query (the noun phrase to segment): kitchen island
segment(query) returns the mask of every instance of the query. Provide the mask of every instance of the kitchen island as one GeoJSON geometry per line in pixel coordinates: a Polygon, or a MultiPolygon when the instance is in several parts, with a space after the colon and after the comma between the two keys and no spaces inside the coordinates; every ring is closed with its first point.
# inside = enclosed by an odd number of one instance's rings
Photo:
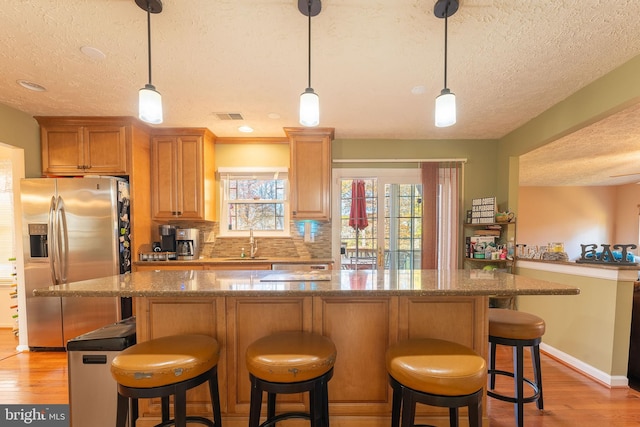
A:
{"type": "MultiPolygon", "coordinates": [[[[245,348],[254,340],[275,331],[288,330],[311,331],[328,336],[335,342],[338,352],[333,378],[329,384],[330,414],[333,426],[385,427],[390,423],[391,400],[384,360],[385,350],[389,345],[406,338],[429,337],[452,340],[468,346],[486,357],[488,328],[487,315],[489,296],[537,295],[577,295],[579,288],[505,273],[476,270],[441,271],[429,270],[378,271],[372,270],[289,271],[188,270],[184,271],[148,271],[84,281],[35,290],[35,295],[72,297],[95,296],[134,296],[139,341],[178,333],[203,333],[216,337],[223,347],[219,368],[223,424],[228,427],[246,426],[249,411],[250,385],[244,360],[245,348]]],[[[189,413],[206,415],[210,412],[206,387],[200,387],[187,396],[189,413]]],[[[448,410],[421,406],[417,422],[448,426],[448,410]]],[[[142,402],[138,426],[150,426],[159,421],[160,401],[142,402]]],[[[301,411],[305,402],[299,394],[279,398],[278,408],[301,411]]],[[[298,421],[286,425],[307,426],[308,422],[298,421]]]]}

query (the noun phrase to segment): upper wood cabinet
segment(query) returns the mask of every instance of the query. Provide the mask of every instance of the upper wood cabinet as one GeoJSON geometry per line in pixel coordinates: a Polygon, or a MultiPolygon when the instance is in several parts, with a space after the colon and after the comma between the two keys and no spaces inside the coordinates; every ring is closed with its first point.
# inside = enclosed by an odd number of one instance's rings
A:
{"type": "Polygon", "coordinates": [[[334,135],[334,128],[284,128],[290,143],[290,167],[291,209],[292,219],[329,220],[331,215],[330,203],[331,199],[331,145],[334,135]]]}
{"type": "Polygon", "coordinates": [[[179,219],[190,220],[215,220],[215,201],[214,136],[207,128],[165,128],[153,130],[152,139],[152,177],[151,181],[152,193],[152,219],[162,221],[179,219]]]}
{"type": "Polygon", "coordinates": [[[131,122],[130,118],[108,117],[103,118],[61,117],[36,117],[41,129],[42,168],[44,175],[125,175],[130,173],[130,163],[128,157],[128,153],[131,137],[131,122]]]}

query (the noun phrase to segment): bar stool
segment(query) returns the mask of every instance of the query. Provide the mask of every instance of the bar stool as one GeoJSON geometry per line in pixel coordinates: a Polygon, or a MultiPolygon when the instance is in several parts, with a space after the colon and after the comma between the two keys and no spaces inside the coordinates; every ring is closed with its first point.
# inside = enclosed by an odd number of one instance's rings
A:
{"type": "Polygon", "coordinates": [[[504,401],[514,403],[516,422],[519,427],[524,425],[524,413],[523,409],[524,403],[536,402],[538,410],[543,410],[543,397],[539,345],[545,332],[545,323],[543,319],[532,314],[508,309],[489,308],[489,342],[490,350],[489,371],[489,388],[487,392],[488,396],[504,401]],[[496,345],[513,346],[513,372],[495,369],[496,345]],[[509,396],[494,391],[496,375],[504,375],[514,378],[514,396],[509,396]],[[530,347],[535,380],[533,381],[524,377],[523,370],[525,347],[530,347]],[[533,390],[533,395],[524,397],[524,386],[526,382],[533,390]]]}
{"type": "Polygon", "coordinates": [[[433,406],[449,408],[450,427],[458,427],[458,407],[468,407],[468,419],[470,427],[480,427],[482,423],[482,405],[483,389],[486,383],[487,370],[484,358],[465,346],[449,341],[425,338],[402,341],[388,348],[386,354],[386,364],[390,384],[393,390],[392,413],[391,427],[399,427],[401,418],[403,427],[413,427],[415,422],[416,402],[433,406]]]}
{"type": "Polygon", "coordinates": [[[312,333],[293,331],[275,333],[259,339],[249,345],[246,352],[246,365],[250,375],[251,389],[249,427],[265,427],[288,418],[302,418],[311,420],[311,427],[329,427],[328,398],[328,381],[332,378],[337,348],[329,338],[312,333]],[[276,395],[296,393],[309,392],[309,412],[287,412],[276,415],[276,395]],[[267,419],[259,425],[263,391],[267,393],[267,419]]]}
{"type": "Polygon", "coordinates": [[[204,335],[177,335],[154,339],[136,344],[124,350],[113,359],[111,366],[111,373],[118,385],[117,416],[116,427],[125,427],[129,408],[129,398],[132,403],[131,425],[134,425],[137,418],[137,398],[161,398],[162,410],[162,422],[155,427],[174,424],[178,427],[185,427],[187,422],[193,422],[213,427],[221,427],[221,418],[217,371],[220,349],[218,342],[214,338],[204,335]],[[186,391],[201,384],[208,380],[213,412],[213,421],[203,417],[186,415],[186,391]],[[174,398],[174,419],[170,419],[169,398],[172,394],[174,398]]]}

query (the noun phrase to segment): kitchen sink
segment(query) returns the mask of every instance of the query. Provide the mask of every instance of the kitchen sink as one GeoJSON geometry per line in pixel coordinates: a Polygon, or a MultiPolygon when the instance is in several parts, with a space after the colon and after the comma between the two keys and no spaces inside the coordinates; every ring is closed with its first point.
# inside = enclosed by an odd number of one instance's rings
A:
{"type": "Polygon", "coordinates": [[[222,260],[231,261],[263,261],[268,260],[271,258],[261,257],[256,257],[252,258],[248,257],[232,257],[230,258],[225,258],[222,260]]]}

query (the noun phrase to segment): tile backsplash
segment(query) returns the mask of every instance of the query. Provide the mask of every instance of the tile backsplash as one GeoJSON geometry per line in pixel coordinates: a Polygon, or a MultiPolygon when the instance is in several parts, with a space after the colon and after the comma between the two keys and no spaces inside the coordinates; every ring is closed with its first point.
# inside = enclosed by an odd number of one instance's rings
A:
{"type": "MultiPolygon", "coordinates": [[[[331,258],[331,222],[313,222],[314,242],[304,242],[304,221],[291,221],[290,227],[291,231],[291,236],[287,238],[265,237],[257,237],[258,243],[258,251],[257,256],[264,257],[299,258],[307,259],[320,258],[331,258]]],[[[237,238],[233,237],[219,237],[219,222],[192,222],[181,222],[173,224],[180,228],[196,228],[200,231],[201,251],[201,256],[205,258],[231,257],[240,256],[243,247],[248,254],[249,246],[248,237],[237,238]],[[206,240],[212,231],[215,236],[215,242],[207,244],[206,240]]]]}

